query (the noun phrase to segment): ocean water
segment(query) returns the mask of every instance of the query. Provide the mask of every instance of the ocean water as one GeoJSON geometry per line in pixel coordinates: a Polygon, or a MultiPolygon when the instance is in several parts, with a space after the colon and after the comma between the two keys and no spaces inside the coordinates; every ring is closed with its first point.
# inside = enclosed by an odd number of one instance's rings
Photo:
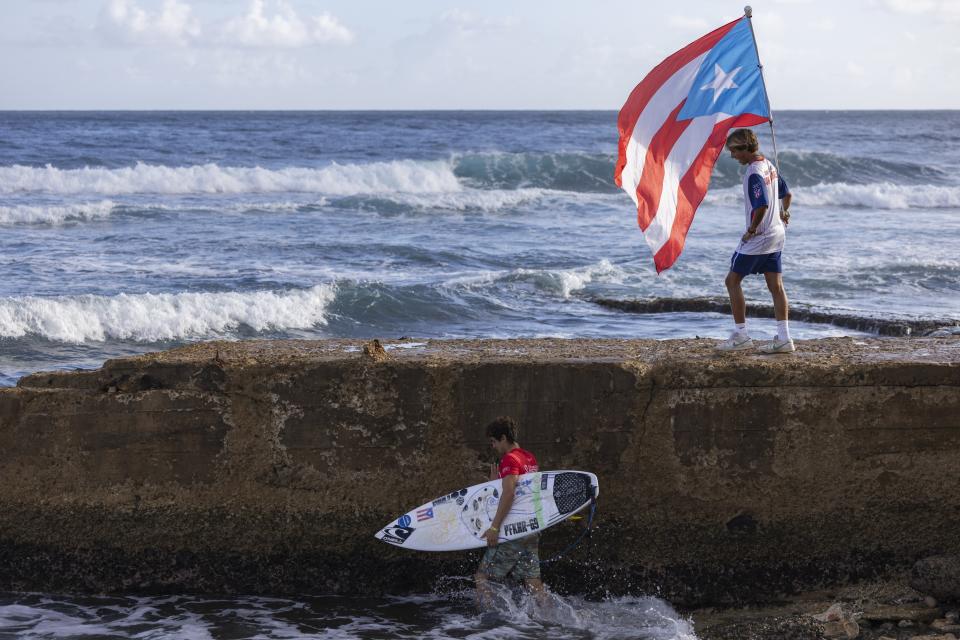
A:
{"type": "MultiPolygon", "coordinates": [[[[97,366],[105,359],[209,339],[357,337],[725,337],[731,319],[715,313],[629,314],[599,306],[592,299],[724,296],[723,279],[743,224],[738,165],[722,157],[677,265],[659,277],[636,224],[632,201],[611,182],[617,137],[614,112],[44,113],[0,112],[0,386],[33,371],[97,366]]],[[[784,260],[786,285],[792,301],[830,312],[888,318],[960,318],[960,112],[784,112],[777,121],[782,173],[794,189],[794,205],[784,260]]],[[[667,603],[650,596],[587,601],[577,596],[555,597],[549,610],[505,592],[494,616],[477,616],[468,590],[392,598],[145,597],[0,594],[0,638],[514,638],[687,640],[696,636],[694,626],[667,603]]],[[[834,325],[794,323],[793,334],[800,339],[854,333],[834,325]]],[[[762,279],[746,282],[748,300],[768,302],[762,279]]],[[[773,321],[750,320],[757,333],[773,333],[773,321]]]]}
{"type": "MultiPolygon", "coordinates": [[[[722,156],[677,265],[659,277],[637,226],[632,201],[611,182],[617,137],[615,112],[2,112],[0,124],[0,385],[9,385],[31,371],[97,366],[105,359],[209,339],[358,337],[726,337],[731,319],[715,313],[631,314],[600,307],[592,299],[724,296],[723,279],[743,224],[738,164],[722,156]]],[[[795,192],[784,260],[785,282],[792,301],[824,310],[880,317],[960,318],[960,112],[783,112],[777,122],[782,172],[795,192]]],[[[856,333],[834,325],[794,323],[793,334],[799,339],[856,333]]],[[[770,302],[761,278],[753,277],[744,286],[749,301],[770,302]]],[[[756,334],[773,334],[773,320],[750,320],[756,334]]]]}
{"type": "Polygon", "coordinates": [[[0,594],[0,640],[130,640],[135,639],[168,640],[301,640],[469,639],[474,640],[696,640],[694,625],[663,601],[652,597],[614,597],[599,601],[552,595],[544,604],[503,590],[494,609],[482,615],[477,614],[471,590],[400,597],[368,598],[314,597],[297,598],[173,596],[161,597],[109,596],[58,596],[46,594],[0,594]]]}

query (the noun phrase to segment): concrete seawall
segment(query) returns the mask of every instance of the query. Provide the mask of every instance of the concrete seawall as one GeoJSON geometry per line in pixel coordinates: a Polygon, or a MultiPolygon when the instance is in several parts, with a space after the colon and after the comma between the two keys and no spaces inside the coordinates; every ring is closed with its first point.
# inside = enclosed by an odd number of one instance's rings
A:
{"type": "MultiPolygon", "coordinates": [[[[371,593],[430,589],[440,575],[471,575],[478,553],[420,554],[378,543],[371,535],[389,519],[431,497],[484,479],[481,469],[490,459],[482,427],[499,414],[513,415],[521,425],[520,441],[548,468],[583,468],[598,473],[603,495],[592,539],[544,572],[548,581],[570,591],[656,593],[683,605],[766,600],[784,592],[899,570],[925,555],[960,551],[960,339],[913,339],[830,339],[801,343],[794,357],[715,356],[711,341],[540,340],[395,342],[386,354],[363,354],[357,341],[209,343],[107,363],[98,371],[36,374],[0,394],[0,590],[298,593],[371,593]]],[[[544,534],[545,557],[575,538],[578,524],[565,524],[544,534]]]]}

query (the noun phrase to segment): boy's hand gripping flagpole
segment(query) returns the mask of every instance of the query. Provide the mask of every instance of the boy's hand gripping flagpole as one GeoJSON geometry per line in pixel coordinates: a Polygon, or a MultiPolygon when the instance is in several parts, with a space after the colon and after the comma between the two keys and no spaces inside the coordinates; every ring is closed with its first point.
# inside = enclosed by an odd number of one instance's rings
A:
{"type": "Polygon", "coordinates": [[[779,165],[777,147],[774,124],[774,118],[763,73],[763,66],[760,60],[759,51],[752,23],[752,7],[748,5],[744,7],[744,13],[750,25],[750,30],[755,52],[757,56],[759,70],[766,102],[768,110],[774,156],[774,163],[778,176],[781,175],[779,165]]]}

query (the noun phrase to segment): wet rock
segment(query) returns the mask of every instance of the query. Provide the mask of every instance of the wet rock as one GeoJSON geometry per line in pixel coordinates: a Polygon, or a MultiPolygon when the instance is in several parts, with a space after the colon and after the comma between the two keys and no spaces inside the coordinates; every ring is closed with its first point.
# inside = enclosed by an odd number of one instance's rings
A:
{"type": "Polygon", "coordinates": [[[860,633],[859,625],[854,621],[853,620],[842,621],[828,622],[824,624],[823,636],[827,638],[843,638],[850,639],[857,638],[860,633]]]}
{"type": "Polygon", "coordinates": [[[823,613],[812,616],[813,618],[822,622],[827,622],[840,621],[844,618],[842,607],[839,603],[834,603],[825,611],[823,613]]]}
{"type": "Polygon", "coordinates": [[[743,513],[731,518],[726,524],[727,531],[737,534],[752,534],[756,533],[758,526],[756,519],[749,513],[743,513]]]}
{"type": "Polygon", "coordinates": [[[907,622],[911,623],[918,622],[929,623],[939,617],[940,613],[939,609],[922,606],[898,605],[883,605],[872,608],[866,609],[860,618],[873,623],[892,622],[907,622]]]}
{"type": "Polygon", "coordinates": [[[960,633],[960,625],[953,621],[944,618],[933,621],[930,625],[932,629],[947,633],[960,633]]]}
{"type": "Polygon", "coordinates": [[[927,335],[931,337],[941,337],[960,336],[960,325],[955,326],[946,326],[938,328],[929,332],[927,335]]]}
{"type": "Polygon", "coordinates": [[[822,631],[819,624],[807,617],[792,616],[787,618],[775,617],[765,620],[754,620],[733,622],[713,626],[697,633],[697,637],[701,640],[743,640],[748,638],[752,640],[805,640],[822,637],[822,631]]]}
{"type": "Polygon", "coordinates": [[[939,635],[915,635],[910,638],[910,640],[957,640],[956,636],[952,634],[941,634],[939,635]]]}
{"type": "MultiPolygon", "coordinates": [[[[569,558],[550,567],[550,584],[587,595],[657,593],[677,606],[760,604],[805,589],[878,578],[888,571],[908,571],[924,548],[960,555],[956,524],[948,515],[960,508],[960,493],[944,490],[944,479],[959,476],[960,340],[831,338],[805,342],[803,357],[775,360],[745,354],[735,362],[717,356],[708,340],[436,340],[417,350],[357,340],[217,342],[111,361],[98,370],[26,376],[16,388],[0,389],[0,590],[294,593],[407,593],[432,590],[435,577],[464,575],[476,568],[469,554],[416,554],[381,543],[369,535],[411,506],[468,484],[466,470],[488,451],[481,428],[496,415],[514,415],[540,458],[555,468],[590,468],[605,487],[602,525],[569,558]]],[[[545,542],[559,551],[571,539],[558,528],[545,542]]],[[[796,637],[814,638],[822,626],[805,613],[790,614],[817,630],[796,637]]],[[[828,596],[844,603],[863,599],[828,596]]]]}
{"type": "Polygon", "coordinates": [[[378,339],[373,339],[372,341],[368,342],[363,345],[363,356],[378,361],[383,361],[389,358],[389,356],[381,343],[378,339]]]}
{"type": "Polygon", "coordinates": [[[929,595],[941,601],[953,601],[960,600],[960,556],[944,555],[925,558],[916,562],[913,567],[912,574],[911,586],[922,593],[929,595]]]}

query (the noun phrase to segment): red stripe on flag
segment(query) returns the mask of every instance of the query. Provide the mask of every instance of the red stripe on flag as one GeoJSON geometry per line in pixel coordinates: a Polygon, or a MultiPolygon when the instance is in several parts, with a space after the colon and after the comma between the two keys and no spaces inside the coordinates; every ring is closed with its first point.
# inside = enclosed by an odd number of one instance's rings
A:
{"type": "Polygon", "coordinates": [[[720,121],[714,127],[704,146],[685,175],[679,181],[677,209],[669,239],[653,257],[658,274],[672,266],[683,250],[686,235],[697,209],[704,198],[709,185],[712,170],[725,143],[728,131],[734,127],[750,127],[768,121],[767,117],[751,114],[745,114],[720,121]]]}
{"type": "Polygon", "coordinates": [[[685,103],[685,98],[667,118],[663,125],[652,138],[648,148],[641,177],[636,190],[639,201],[637,215],[640,228],[644,233],[656,216],[662,191],[666,160],[677,141],[692,121],[688,119],[678,122],[676,118],[685,103]]]}
{"type": "Polygon", "coordinates": [[[743,18],[739,18],[704,36],[671,55],[655,67],[633,90],[618,114],[618,128],[620,135],[617,161],[614,178],[616,185],[622,186],[621,174],[626,162],[626,147],[638,118],[660,86],[670,77],[693,59],[710,49],[743,18]]]}

